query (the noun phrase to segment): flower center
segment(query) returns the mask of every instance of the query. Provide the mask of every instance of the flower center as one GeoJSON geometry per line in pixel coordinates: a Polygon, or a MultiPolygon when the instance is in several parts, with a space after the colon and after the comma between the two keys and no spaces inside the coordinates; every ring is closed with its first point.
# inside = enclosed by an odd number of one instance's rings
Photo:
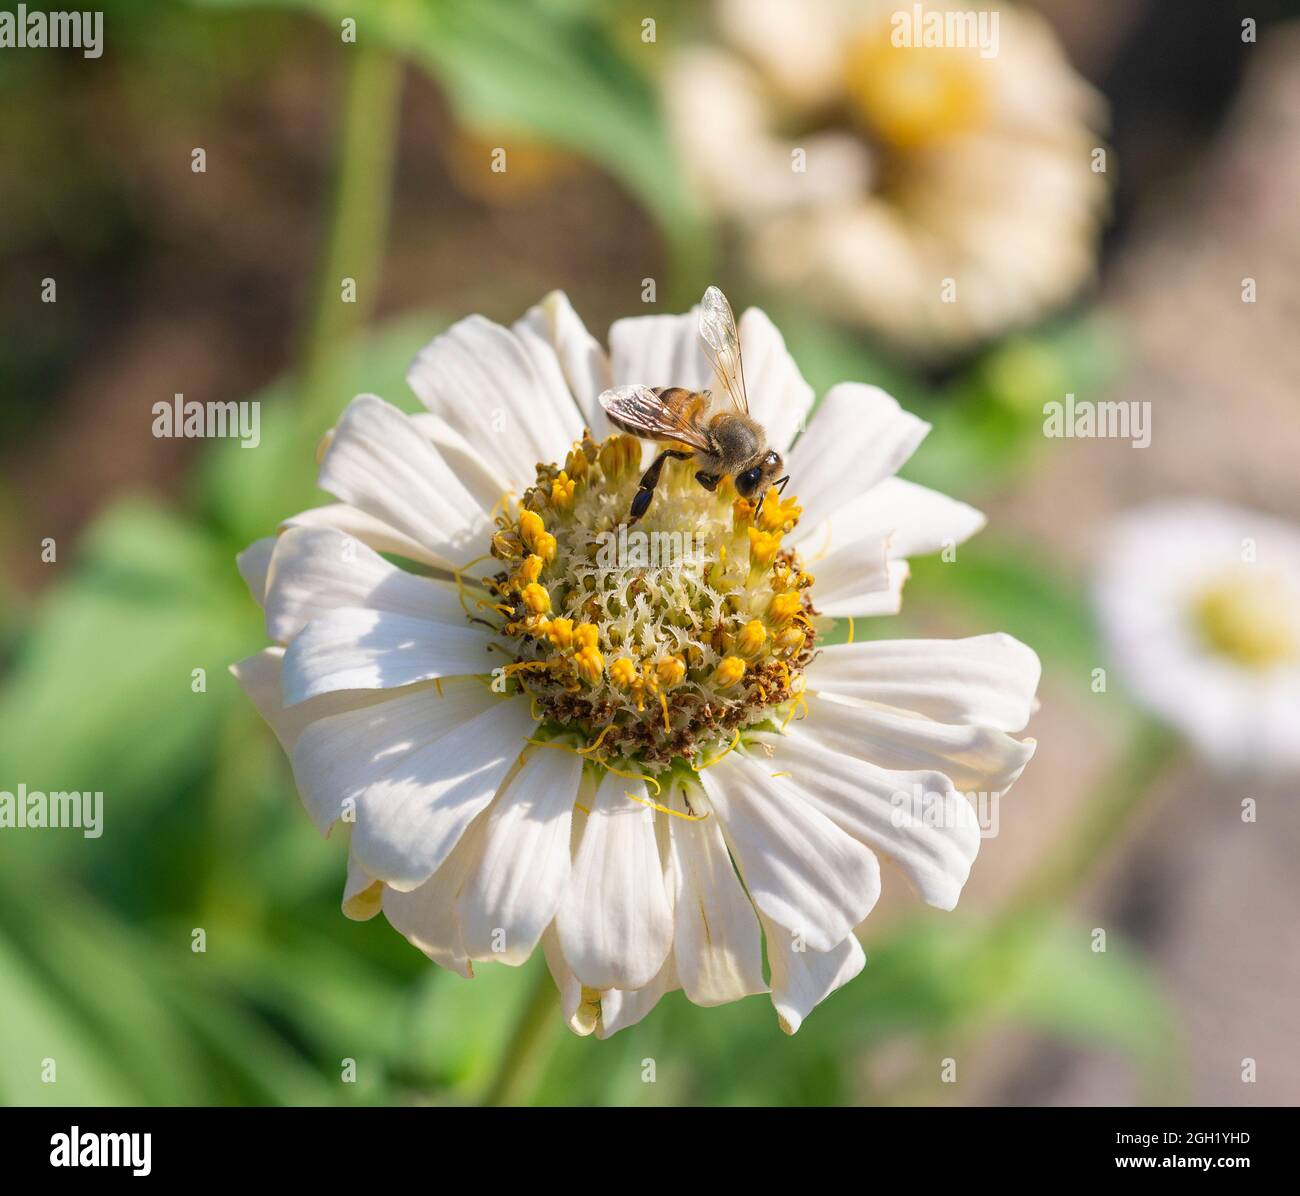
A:
{"type": "Polygon", "coordinates": [[[1294,594],[1265,577],[1242,571],[1208,586],[1193,601],[1192,612],[1197,631],[1211,651],[1246,667],[1262,670],[1300,658],[1300,628],[1297,624],[1297,606],[1294,594]]]}
{"type": "Polygon", "coordinates": [[[845,84],[856,116],[883,141],[900,150],[921,147],[980,125],[985,107],[985,83],[979,72],[982,63],[977,49],[939,46],[893,46],[889,28],[866,32],[850,45],[844,59],[845,84]]]}
{"type": "Polygon", "coordinates": [[[602,762],[626,760],[654,774],[680,763],[697,768],[749,726],[787,716],[799,699],[802,671],[813,652],[811,578],[781,541],[799,519],[797,502],[769,490],[760,508],[740,497],[726,478],[712,493],[696,481],[691,461],[667,461],[648,512],[634,527],[626,523],[641,472],[641,441],[618,434],[598,444],[586,433],[568,454],[564,466],[539,465],[536,483],[524,493],[516,513],[500,515],[491,553],[507,567],[486,582],[515,658],[501,673],[530,696],[543,737],[574,736],[585,743],[583,754],[602,762]]]}

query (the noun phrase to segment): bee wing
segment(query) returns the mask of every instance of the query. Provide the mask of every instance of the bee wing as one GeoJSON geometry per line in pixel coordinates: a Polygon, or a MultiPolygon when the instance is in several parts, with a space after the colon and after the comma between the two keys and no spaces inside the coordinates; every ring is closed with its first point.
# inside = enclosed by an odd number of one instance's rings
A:
{"type": "Polygon", "coordinates": [[[736,409],[747,416],[749,409],[745,385],[739,336],[730,304],[719,288],[710,285],[705,292],[700,306],[699,333],[715,375],[736,409]]]}
{"type": "Polygon", "coordinates": [[[630,385],[608,389],[599,396],[599,402],[613,423],[628,432],[647,439],[679,441],[699,451],[709,451],[710,445],[696,418],[703,406],[702,400],[687,391],[674,389],[662,397],[644,385],[630,385]]]}

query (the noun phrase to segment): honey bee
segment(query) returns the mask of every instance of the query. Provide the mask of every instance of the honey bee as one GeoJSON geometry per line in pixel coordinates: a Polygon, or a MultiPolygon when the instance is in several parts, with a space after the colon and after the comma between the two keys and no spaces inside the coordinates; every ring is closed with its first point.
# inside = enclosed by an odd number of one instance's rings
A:
{"type": "Polygon", "coordinates": [[[708,490],[713,491],[724,477],[732,476],[739,495],[760,505],[770,485],[782,490],[789,476],[779,477],[784,466],[781,454],[767,447],[765,428],[749,415],[740,343],[732,310],[721,290],[711,285],[705,292],[700,306],[699,333],[717,382],[729,401],[715,411],[711,390],[696,392],[680,387],[621,386],[604,391],[599,400],[612,423],[624,431],[641,438],[669,444],[656,457],[642,477],[631,504],[629,523],[635,523],[648,509],[667,459],[693,459],[699,467],[694,478],[708,490]]]}

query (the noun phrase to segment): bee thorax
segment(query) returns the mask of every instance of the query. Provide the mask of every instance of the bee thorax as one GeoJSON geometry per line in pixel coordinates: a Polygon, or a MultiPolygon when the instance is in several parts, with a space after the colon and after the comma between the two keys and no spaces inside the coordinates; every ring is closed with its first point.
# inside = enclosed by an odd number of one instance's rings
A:
{"type": "Polygon", "coordinates": [[[724,465],[723,472],[733,472],[741,468],[760,455],[765,447],[765,438],[762,427],[756,421],[740,415],[725,414],[712,421],[709,431],[717,456],[724,465]]]}

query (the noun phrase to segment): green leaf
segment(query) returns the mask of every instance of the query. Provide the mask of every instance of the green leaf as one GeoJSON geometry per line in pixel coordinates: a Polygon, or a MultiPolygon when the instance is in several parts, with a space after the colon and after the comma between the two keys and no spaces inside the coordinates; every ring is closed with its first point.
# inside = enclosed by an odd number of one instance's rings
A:
{"type": "Polygon", "coordinates": [[[238,577],[227,548],[196,527],[145,501],[129,500],[112,507],[98,519],[84,538],[76,564],[59,564],[70,576],[47,595],[18,651],[0,700],[0,756],[30,789],[104,791],[106,828],[121,811],[130,809],[210,754],[212,733],[236,693],[225,666],[257,643],[257,613],[238,577]],[[192,669],[206,669],[207,693],[192,692],[192,669]]]}

